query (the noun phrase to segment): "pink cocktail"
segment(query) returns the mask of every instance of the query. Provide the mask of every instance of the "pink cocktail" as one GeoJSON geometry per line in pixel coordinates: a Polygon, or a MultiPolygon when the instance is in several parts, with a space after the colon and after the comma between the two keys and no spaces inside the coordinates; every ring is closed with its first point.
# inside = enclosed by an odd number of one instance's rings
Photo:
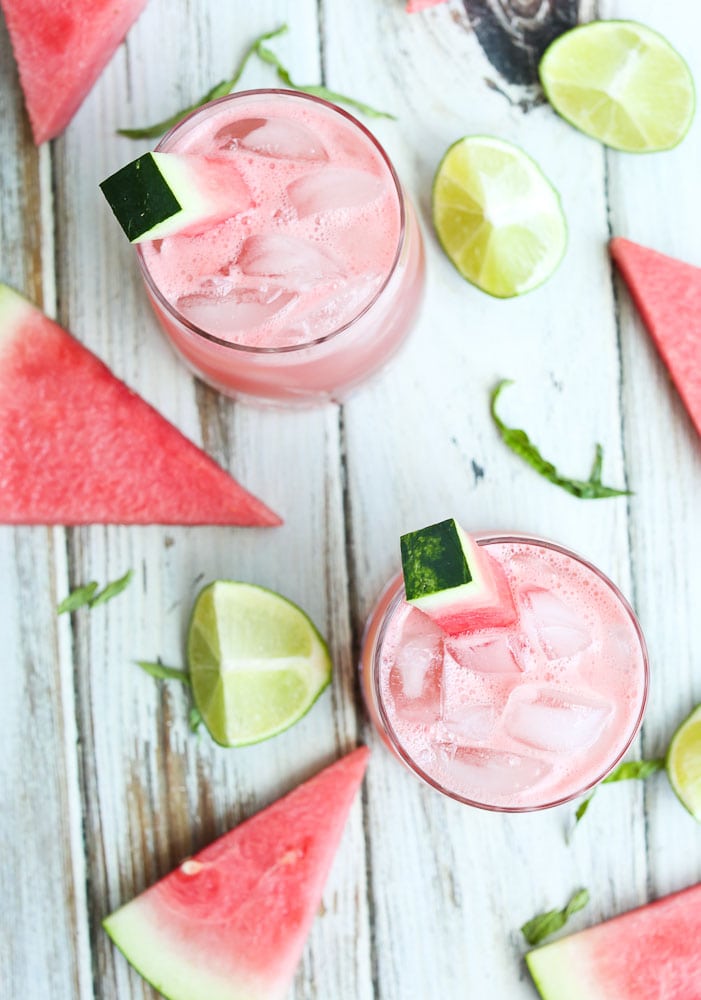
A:
{"type": "Polygon", "coordinates": [[[477,538],[504,570],[519,614],[516,622],[506,627],[447,636],[430,618],[405,601],[401,576],[390,582],[366,626],[361,665],[364,696],[372,719],[389,748],[419,777],[456,800],[494,810],[523,811],[557,805],[582,793],[604,778],[626,752],[642,720],[648,685],[648,663],[644,639],[632,609],[615,585],[591,564],[556,544],[517,535],[477,538]]]}
{"type": "Polygon", "coordinates": [[[187,117],[162,140],[157,150],[230,159],[249,190],[251,205],[214,228],[194,236],[180,235],[142,244],[138,249],[142,271],[154,309],[173,346],[198,376],[226,394],[287,403],[311,403],[340,397],[383,365],[400,347],[417,313],[423,287],[424,267],[422,240],[414,213],[383,148],[355,118],[323,100],[288,91],[241,92],[208,104],[187,117]]]}

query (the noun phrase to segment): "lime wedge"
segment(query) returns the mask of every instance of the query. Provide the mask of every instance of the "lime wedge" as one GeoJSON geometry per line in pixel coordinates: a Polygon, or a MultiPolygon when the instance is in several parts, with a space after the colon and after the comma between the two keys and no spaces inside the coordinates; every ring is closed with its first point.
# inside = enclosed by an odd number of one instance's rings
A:
{"type": "Polygon", "coordinates": [[[697,821],[701,821],[701,705],[698,705],[679,727],[673,736],[668,750],[666,762],[667,771],[671,785],[682,803],[697,821]]]}
{"type": "Polygon", "coordinates": [[[330,681],[332,668],[328,648],[309,618],[301,609],[280,595],[261,587],[236,581],[220,580],[207,585],[200,593],[194,605],[187,638],[187,655],[194,699],[206,726],[215,741],[223,746],[242,746],[264,740],[286,730],[304,715],[330,681]]]}
{"type": "Polygon", "coordinates": [[[687,132],[694,114],[695,102],[693,79],[686,63],[663,37],[646,26],[630,21],[597,21],[575,28],[560,36],[546,49],[539,66],[540,78],[547,98],[558,113],[581,131],[616,149],[631,152],[649,152],[670,149],[680,142],[687,132]]]}
{"type": "Polygon", "coordinates": [[[558,195],[534,161],[518,147],[496,138],[481,136],[469,136],[459,140],[448,149],[438,168],[433,184],[433,221],[441,245],[462,276],[487,293],[502,298],[523,294],[543,283],[558,266],[566,247],[566,226],[558,195]]]}

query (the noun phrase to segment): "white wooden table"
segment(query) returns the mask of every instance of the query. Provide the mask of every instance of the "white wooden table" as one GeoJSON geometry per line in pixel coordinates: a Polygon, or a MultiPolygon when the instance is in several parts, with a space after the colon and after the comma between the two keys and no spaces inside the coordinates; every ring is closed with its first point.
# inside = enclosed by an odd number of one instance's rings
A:
{"type": "MultiPolygon", "coordinates": [[[[472,22],[459,0],[409,18],[399,0],[272,0],[182,3],[152,0],[64,135],[37,151],[32,145],[4,25],[0,21],[0,277],[43,305],[130,384],[285,518],[282,529],[0,528],[2,703],[0,729],[0,994],[4,1000],[141,1000],[155,995],[115,952],[99,920],[200,847],[362,740],[374,749],[362,796],[356,804],[295,984],[293,997],[326,1000],[528,1000],[536,995],[524,968],[520,923],[586,885],[593,901],[573,924],[581,927],[701,879],[701,830],[677,803],[663,775],[601,790],[569,847],[564,838],[573,807],[520,816],[492,815],[460,806],[423,787],[385,751],[365,720],[354,669],[363,622],[383,582],[397,569],[399,532],[454,514],[469,528],[519,529],[559,539],[603,567],[633,600],[648,638],[653,673],[648,713],[633,754],[660,755],[675,726],[701,698],[701,656],[697,630],[701,593],[701,445],[607,257],[606,241],[617,233],[701,266],[701,115],[678,150],[638,157],[607,151],[557,118],[532,86],[507,80],[482,49],[488,23],[474,2],[472,22]],[[232,403],[194,381],[162,340],[140,285],[132,252],[109,213],[96,184],[147,146],[116,137],[114,128],[163,118],[227,76],[252,37],[287,20],[292,31],[275,45],[298,80],[325,83],[397,114],[397,122],[369,122],[389,152],[422,216],[428,255],[428,295],[420,324],[408,348],[383,376],[342,405],[304,412],[262,410],[232,403]],[[229,752],[189,733],[184,691],[157,684],[132,665],[136,657],[182,663],[182,639],[192,599],[202,583],[225,575],[275,587],[307,609],[331,643],[335,665],[334,686],[300,724],[268,744],[229,752]],[[561,192],[570,230],[569,253],[545,287],[517,301],[494,301],[463,282],[438,248],[428,217],[432,174],[447,144],[466,133],[492,133],[516,142],[536,158],[561,192]],[[605,445],[605,481],[634,489],[631,498],[580,502],[541,479],[503,447],[488,416],[488,391],[501,375],[516,379],[501,407],[508,422],[526,427],[548,457],[573,476],[588,474],[595,440],[605,445]],[[55,604],[79,582],[113,580],[130,566],[136,578],[123,596],[94,611],[57,618],[55,604]]],[[[664,32],[685,56],[701,84],[701,21],[694,1],[600,0],[599,17],[635,17],[664,32]]],[[[242,85],[276,85],[272,69],[251,64],[242,85]]],[[[512,3],[523,15],[546,4],[512,3]]],[[[555,4],[563,17],[575,3],[555,4]]]]}

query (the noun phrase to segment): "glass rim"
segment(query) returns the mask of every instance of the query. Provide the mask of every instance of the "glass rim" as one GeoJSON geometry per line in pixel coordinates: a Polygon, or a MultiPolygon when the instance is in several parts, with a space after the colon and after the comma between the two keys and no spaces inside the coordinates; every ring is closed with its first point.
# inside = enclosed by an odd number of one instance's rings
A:
{"type": "Polygon", "coordinates": [[[463,804],[496,813],[529,813],[557,807],[584,795],[609,775],[625,755],[640,729],[647,705],[650,678],[648,650],[643,632],[633,607],[615,583],[600,569],[585,557],[562,545],[539,536],[522,533],[503,533],[479,532],[472,535],[479,544],[528,543],[550,549],[575,560],[586,567],[608,586],[627,614],[635,630],[642,658],[643,676],[643,689],[639,711],[628,737],[615,757],[600,774],[575,791],[551,801],[527,806],[502,806],[477,801],[446,788],[438,781],[427,774],[402,746],[389,720],[380,691],[379,657],[385,634],[393,613],[403,596],[403,581],[401,572],[390,579],[383,589],[368,620],[370,623],[382,603],[388,601],[375,636],[370,664],[372,692],[375,705],[386,738],[392,750],[412,773],[436,791],[463,804]]]}
{"type": "Polygon", "coordinates": [[[155,147],[154,152],[164,151],[167,144],[178,132],[195,118],[219,105],[247,98],[275,95],[319,104],[350,122],[378,152],[389,173],[396,194],[399,211],[399,230],[395,255],[387,275],[373,296],[353,318],[341,326],[320,337],[302,343],[270,347],[240,344],[218,337],[194,324],[175,307],[163,294],[154,281],[144,259],[141,244],[136,244],[136,251],[141,274],[149,292],[163,311],[172,319],[187,329],[189,333],[229,350],[258,356],[289,354],[322,345],[333,340],[354,326],[374,307],[395,275],[406,240],[407,224],[405,197],[396,171],[388,155],[378,140],[357,118],[338,106],[322,98],[302,92],[280,88],[260,88],[242,91],[237,91],[201,105],[187,114],[163,136],[155,147]]]}

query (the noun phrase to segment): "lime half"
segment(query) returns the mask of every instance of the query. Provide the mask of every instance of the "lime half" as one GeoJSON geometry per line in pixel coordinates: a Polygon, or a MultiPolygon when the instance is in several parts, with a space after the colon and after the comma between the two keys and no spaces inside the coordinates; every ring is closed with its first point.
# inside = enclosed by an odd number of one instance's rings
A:
{"type": "Polygon", "coordinates": [[[670,783],[682,803],[697,821],[701,821],[701,705],[698,705],[676,731],[671,741],[667,755],[666,765],[670,783]]]}
{"type": "Polygon", "coordinates": [[[557,267],[564,253],[567,239],[566,226],[558,195],[534,161],[518,147],[493,137],[469,136],[454,143],[445,154],[438,168],[433,185],[433,220],[437,234],[445,252],[463,277],[487,293],[500,298],[512,297],[529,291],[543,283],[557,267]]]}
{"type": "Polygon", "coordinates": [[[629,21],[599,21],[580,26],[560,36],[546,49],[539,66],[540,78],[547,98],[558,113],[581,131],[616,149],[631,152],[646,152],[666,150],[676,146],[687,132],[694,114],[695,101],[693,80],[687,64],[662,36],[643,25],[629,21]]]}
{"type": "Polygon", "coordinates": [[[264,740],[287,729],[304,715],[330,681],[332,668],[328,648],[309,618],[300,608],[276,593],[261,587],[236,581],[220,580],[210,584],[201,591],[194,606],[187,639],[187,653],[194,700],[213,739],[224,746],[242,746],[264,740]]]}

